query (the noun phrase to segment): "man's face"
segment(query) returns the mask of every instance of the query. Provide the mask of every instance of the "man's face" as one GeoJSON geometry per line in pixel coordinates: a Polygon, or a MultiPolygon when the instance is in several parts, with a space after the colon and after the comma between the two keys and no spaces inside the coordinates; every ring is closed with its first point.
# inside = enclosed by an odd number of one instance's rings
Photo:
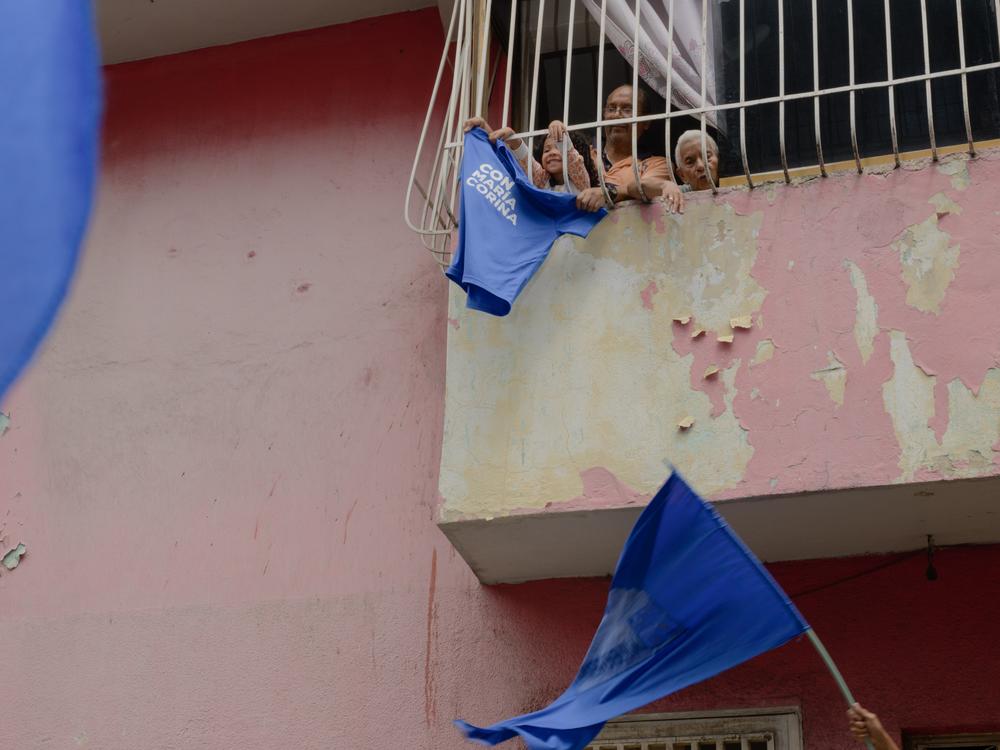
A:
{"type": "Polygon", "coordinates": [[[700,140],[689,140],[680,148],[678,171],[683,182],[695,190],[711,189],[712,185],[708,177],[708,169],[710,171],[712,179],[717,186],[718,182],[718,155],[710,144],[706,144],[708,159],[707,166],[703,158],[700,140]]]}
{"type": "MultiPolygon", "coordinates": [[[[629,118],[633,116],[632,95],[632,86],[624,85],[613,90],[607,97],[603,113],[606,120],[629,118]]],[[[631,138],[631,124],[609,125],[604,129],[609,140],[614,139],[631,138]]],[[[644,122],[637,125],[637,133],[640,137],[650,126],[644,122]]]]}

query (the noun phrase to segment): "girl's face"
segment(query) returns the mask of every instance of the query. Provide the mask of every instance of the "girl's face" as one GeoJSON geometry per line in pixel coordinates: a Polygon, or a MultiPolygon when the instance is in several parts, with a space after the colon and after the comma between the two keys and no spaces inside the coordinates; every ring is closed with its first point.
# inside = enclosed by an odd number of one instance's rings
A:
{"type": "MultiPolygon", "coordinates": [[[[541,158],[541,164],[543,168],[547,173],[561,183],[563,177],[563,170],[561,145],[550,136],[547,136],[544,142],[541,158]]],[[[573,147],[570,143],[569,148],[573,147]]]]}

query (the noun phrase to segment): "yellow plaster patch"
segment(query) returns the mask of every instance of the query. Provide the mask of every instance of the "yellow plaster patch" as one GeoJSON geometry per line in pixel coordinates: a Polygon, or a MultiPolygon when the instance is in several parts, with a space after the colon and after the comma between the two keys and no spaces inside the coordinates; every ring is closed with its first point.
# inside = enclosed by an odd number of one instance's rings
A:
{"type": "Polygon", "coordinates": [[[771,339],[765,339],[758,342],[754,356],[750,363],[751,367],[758,365],[770,360],[773,356],[775,352],[775,345],[771,339]]]}
{"type": "Polygon", "coordinates": [[[704,370],[703,378],[707,379],[719,373],[719,368],[715,365],[711,365],[704,370]]]}
{"type": "Polygon", "coordinates": [[[928,202],[932,204],[938,213],[949,213],[958,215],[962,213],[962,207],[950,199],[945,193],[939,192],[930,198],[928,202]]]}
{"type": "Polygon", "coordinates": [[[732,333],[724,335],[719,335],[716,340],[721,343],[726,343],[731,344],[734,340],[734,335],[732,333]]]}
{"type": "Polygon", "coordinates": [[[517,509],[543,508],[547,503],[566,501],[582,494],[581,472],[602,466],[636,491],[652,493],[662,484],[668,462],[676,465],[703,493],[712,494],[739,484],[754,451],[733,412],[737,363],[719,375],[727,408],[716,418],[708,395],[691,387],[694,357],[674,351],[674,317],[693,316],[704,329],[726,329],[731,318],[757,312],[767,292],[749,276],[757,251],[756,237],[761,216],[739,216],[728,206],[701,202],[680,218],[664,216],[665,234],[641,219],[638,206],[617,209],[618,225],[602,221],[586,240],[567,236],[557,240],[545,262],[505,319],[465,310],[465,295],[456,287],[450,290],[449,316],[461,321],[458,328],[449,327],[445,419],[439,490],[444,499],[440,520],[505,515],[517,509]],[[661,291],[653,311],[643,308],[634,291],[652,279],[661,291]],[[700,429],[680,432],[676,424],[689,415],[700,429]]]}
{"type": "Polygon", "coordinates": [[[730,326],[734,329],[740,328],[741,329],[750,329],[752,326],[752,315],[744,315],[730,319],[730,326]]]}
{"type": "Polygon", "coordinates": [[[687,325],[690,321],[690,316],[683,316],[679,317],[675,317],[673,321],[681,325],[687,325]]]}
{"type": "Polygon", "coordinates": [[[967,157],[963,155],[956,155],[950,159],[939,164],[937,168],[939,172],[950,177],[953,188],[959,190],[964,190],[968,188],[970,184],[970,180],[967,157]]]}
{"type": "Polygon", "coordinates": [[[1000,439],[1000,369],[994,368],[987,370],[977,396],[957,378],[948,383],[949,423],[939,444],[928,422],[935,414],[934,391],[936,378],[927,374],[913,362],[905,334],[899,330],[890,333],[890,354],[894,367],[894,376],[882,386],[884,406],[891,417],[900,449],[898,482],[912,481],[917,472],[924,469],[938,471],[950,478],[973,477],[993,473],[993,447],[1000,439]]]}
{"type": "Polygon", "coordinates": [[[908,227],[902,236],[891,246],[900,253],[903,279],[908,288],[906,303],[923,312],[939,313],[941,303],[952,280],[957,266],[960,249],[959,245],[950,245],[951,236],[939,228],[936,214],[918,224],[908,227]]]}
{"type": "Polygon", "coordinates": [[[828,362],[827,366],[812,373],[810,377],[822,383],[825,387],[831,399],[839,406],[843,406],[847,379],[847,369],[836,357],[832,352],[828,352],[828,362]]]}
{"type": "Polygon", "coordinates": [[[686,416],[678,422],[678,428],[681,430],[686,430],[693,426],[695,422],[694,418],[690,416],[686,416]]]}
{"type": "Polygon", "coordinates": [[[866,365],[873,352],[873,341],[878,332],[877,316],[878,312],[878,307],[868,288],[866,278],[860,268],[854,263],[850,261],[845,261],[845,266],[849,269],[851,282],[856,292],[857,297],[856,308],[856,317],[854,327],[854,337],[863,361],[866,365]]]}

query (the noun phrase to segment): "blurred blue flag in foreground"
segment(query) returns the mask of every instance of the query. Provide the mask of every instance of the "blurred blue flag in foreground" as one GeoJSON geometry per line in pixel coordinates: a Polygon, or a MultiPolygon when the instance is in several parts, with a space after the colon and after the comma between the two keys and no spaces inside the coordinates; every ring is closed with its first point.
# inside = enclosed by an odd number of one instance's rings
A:
{"type": "Polygon", "coordinates": [[[86,0],[0,0],[0,306],[0,399],[27,363],[51,324],[68,287],[85,230],[96,170],[101,103],[99,62],[90,3],[86,0]]]}
{"type": "Polygon", "coordinates": [[[520,734],[532,750],[580,750],[592,740],[608,720],[715,675],[804,633],[809,627],[776,582],[712,507],[703,501],[675,472],[643,511],[626,542],[613,577],[605,613],[576,678],[566,691],[546,708],[481,728],[457,720],[456,725],[472,740],[491,746],[520,734]]]}

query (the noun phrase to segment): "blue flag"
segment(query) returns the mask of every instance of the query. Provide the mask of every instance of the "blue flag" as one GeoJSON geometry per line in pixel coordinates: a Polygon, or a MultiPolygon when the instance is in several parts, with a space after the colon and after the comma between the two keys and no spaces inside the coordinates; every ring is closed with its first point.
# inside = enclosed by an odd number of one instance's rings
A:
{"type": "Polygon", "coordinates": [[[101,95],[99,61],[90,3],[83,0],[0,0],[0,305],[0,398],[25,366],[51,324],[70,282],[89,213],[97,161],[101,95]]]}
{"type": "Polygon", "coordinates": [[[581,750],[597,735],[606,721],[715,675],[804,633],[809,626],[763,566],[711,506],[698,497],[675,472],[642,512],[624,546],[612,582],[605,613],[579,671],[569,688],[548,707],[480,729],[460,720],[455,723],[470,739],[491,746],[520,734],[531,750],[581,750]]]}

